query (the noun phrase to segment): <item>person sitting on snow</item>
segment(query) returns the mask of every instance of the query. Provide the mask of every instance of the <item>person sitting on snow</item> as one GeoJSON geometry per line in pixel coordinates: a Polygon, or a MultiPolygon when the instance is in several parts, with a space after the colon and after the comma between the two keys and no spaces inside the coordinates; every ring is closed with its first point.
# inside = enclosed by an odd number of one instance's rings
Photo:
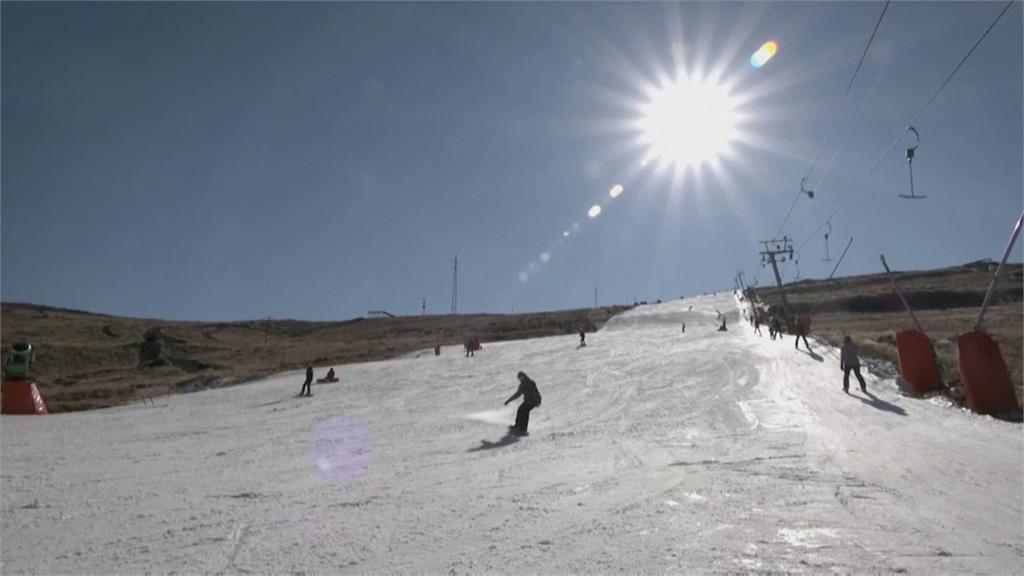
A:
{"type": "Polygon", "coordinates": [[[853,371],[860,384],[861,392],[867,393],[865,381],[860,372],[860,362],[857,347],[849,335],[844,337],[841,349],[841,369],[844,373],[843,386],[844,392],[848,392],[849,380],[850,372],[853,371]]]}
{"type": "Polygon", "coordinates": [[[335,379],[335,372],[332,366],[327,373],[326,380],[331,380],[335,379]]]}

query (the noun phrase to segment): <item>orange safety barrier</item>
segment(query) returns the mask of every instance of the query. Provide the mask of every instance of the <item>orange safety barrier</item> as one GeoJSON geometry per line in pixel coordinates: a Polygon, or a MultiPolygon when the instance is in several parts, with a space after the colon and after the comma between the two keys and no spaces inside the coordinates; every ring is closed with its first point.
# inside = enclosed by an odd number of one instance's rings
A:
{"type": "Polygon", "coordinates": [[[48,412],[35,382],[31,380],[12,379],[3,381],[2,390],[2,407],[0,413],[5,414],[40,415],[47,415],[48,412]]]}
{"type": "Polygon", "coordinates": [[[988,334],[978,331],[972,331],[959,336],[957,341],[962,384],[969,408],[980,414],[990,414],[1017,410],[1019,406],[1006,366],[998,345],[988,334]]]}
{"type": "Polygon", "coordinates": [[[924,334],[917,330],[906,330],[897,333],[896,338],[898,353],[900,374],[903,379],[911,384],[913,391],[917,394],[924,394],[937,391],[941,388],[941,382],[934,359],[934,351],[931,341],[924,334]]]}

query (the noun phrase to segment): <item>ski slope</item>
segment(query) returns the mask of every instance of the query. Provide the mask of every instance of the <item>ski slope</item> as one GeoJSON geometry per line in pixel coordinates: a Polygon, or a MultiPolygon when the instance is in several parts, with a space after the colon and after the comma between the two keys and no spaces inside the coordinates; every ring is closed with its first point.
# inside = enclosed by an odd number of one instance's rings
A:
{"type": "Polygon", "coordinates": [[[2,418],[0,571],[4,573],[361,573],[410,572],[444,573],[770,572],[1020,573],[1024,564],[1023,457],[1021,427],[938,404],[899,396],[894,382],[866,374],[871,395],[842,393],[837,351],[817,344],[817,357],[794,350],[792,337],[776,342],[752,334],[731,294],[643,306],[614,319],[577,349],[578,335],[488,344],[471,359],[454,346],[420,357],[337,367],[340,384],[314,384],[314,398],[295,398],[303,373],[289,373],[251,384],[158,400],[156,407],[130,406],[86,413],[2,418]],[[505,436],[517,405],[501,406],[515,390],[520,369],[537,381],[544,403],[532,413],[530,437],[505,436]],[[729,332],[715,331],[715,308],[729,314],[729,332]]]}

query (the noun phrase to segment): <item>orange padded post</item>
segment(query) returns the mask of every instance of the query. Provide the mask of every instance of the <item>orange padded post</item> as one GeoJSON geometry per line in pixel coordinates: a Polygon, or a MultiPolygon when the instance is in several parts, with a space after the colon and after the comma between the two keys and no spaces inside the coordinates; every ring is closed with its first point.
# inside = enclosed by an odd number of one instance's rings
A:
{"type": "Polygon", "coordinates": [[[980,414],[989,414],[1017,410],[1019,406],[1006,366],[998,345],[988,334],[980,331],[972,331],[959,336],[957,341],[962,384],[969,408],[980,414]]]}
{"type": "Polygon", "coordinates": [[[917,330],[906,330],[897,333],[896,338],[898,352],[900,373],[902,378],[911,384],[913,390],[917,395],[937,391],[941,388],[941,381],[935,365],[934,352],[931,341],[921,332],[917,330]]]}
{"type": "Polygon", "coordinates": [[[5,414],[44,415],[48,414],[46,407],[34,381],[19,379],[11,379],[3,381],[2,392],[2,407],[0,413],[5,414]]]}

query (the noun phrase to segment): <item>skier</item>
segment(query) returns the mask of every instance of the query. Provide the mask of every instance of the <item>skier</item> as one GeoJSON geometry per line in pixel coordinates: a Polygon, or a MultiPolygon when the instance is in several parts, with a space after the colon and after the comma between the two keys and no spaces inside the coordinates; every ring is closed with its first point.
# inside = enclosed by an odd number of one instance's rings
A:
{"type": "Polygon", "coordinates": [[[795,340],[795,349],[799,349],[799,342],[802,337],[806,347],[809,352],[812,351],[806,337],[806,331],[805,324],[802,322],[800,317],[795,318],[793,323],[795,330],[796,337],[795,340]]]}
{"type": "Polygon", "coordinates": [[[524,372],[520,371],[517,375],[520,383],[517,392],[503,403],[506,405],[520,396],[523,396],[523,402],[518,409],[515,424],[509,427],[510,431],[515,434],[524,435],[528,435],[529,414],[531,410],[541,405],[541,396],[534,381],[527,376],[524,372]]]}
{"type": "Polygon", "coordinates": [[[721,325],[718,329],[718,331],[722,332],[727,331],[726,322],[726,318],[723,314],[721,317],[721,321],[722,321],[721,325]]]}
{"type": "Polygon", "coordinates": [[[760,328],[760,318],[756,315],[754,315],[754,321],[753,319],[755,333],[760,336],[762,335],[760,328]]]}
{"type": "Polygon", "coordinates": [[[686,333],[685,332],[686,325],[685,322],[682,322],[682,333],[686,333]]]}
{"type": "Polygon", "coordinates": [[[777,316],[772,316],[770,327],[774,333],[773,340],[777,338],[781,339],[782,335],[781,324],[777,316]]]}
{"type": "Polygon", "coordinates": [[[311,391],[311,385],[313,378],[313,370],[311,366],[308,366],[306,371],[305,380],[299,395],[300,396],[306,395],[307,396],[312,396],[311,391]]]}
{"type": "Polygon", "coordinates": [[[861,391],[867,393],[865,381],[860,372],[860,363],[857,346],[854,343],[849,335],[844,337],[841,349],[841,369],[844,373],[843,386],[844,392],[848,392],[849,380],[850,372],[853,371],[860,384],[861,391]]]}
{"type": "Polygon", "coordinates": [[[579,333],[580,338],[580,342],[579,346],[581,347],[585,347],[586,346],[585,337],[585,331],[581,330],[579,333]]]}

